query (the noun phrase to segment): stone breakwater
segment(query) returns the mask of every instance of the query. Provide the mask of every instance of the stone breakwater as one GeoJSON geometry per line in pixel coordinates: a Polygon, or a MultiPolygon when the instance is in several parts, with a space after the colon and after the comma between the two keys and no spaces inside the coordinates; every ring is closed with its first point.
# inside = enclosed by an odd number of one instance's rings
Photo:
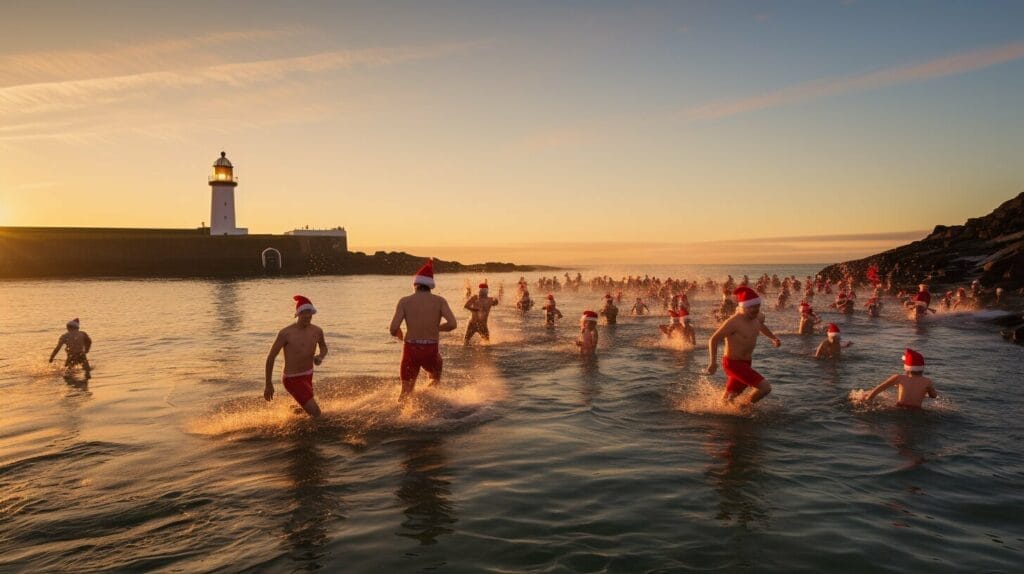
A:
{"type": "MultiPolygon", "coordinates": [[[[348,251],[345,238],[321,236],[258,235],[234,236],[210,236],[208,229],[152,229],[0,227],[0,279],[69,278],[97,277],[178,278],[236,278],[269,275],[298,276],[302,275],[411,274],[422,265],[425,257],[399,252],[377,252],[371,255],[348,251]]],[[[435,270],[444,273],[467,272],[523,272],[544,270],[548,268],[500,263],[465,265],[458,262],[435,260],[435,270]]]]}

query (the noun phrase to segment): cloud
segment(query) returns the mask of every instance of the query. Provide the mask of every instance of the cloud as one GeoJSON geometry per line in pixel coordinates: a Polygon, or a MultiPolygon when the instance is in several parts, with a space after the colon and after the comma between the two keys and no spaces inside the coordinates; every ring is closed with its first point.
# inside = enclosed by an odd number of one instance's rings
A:
{"type": "Polygon", "coordinates": [[[165,70],[107,77],[16,85],[0,88],[0,115],[22,115],[116,103],[151,91],[187,88],[218,84],[239,87],[278,80],[290,75],[304,73],[312,74],[361,67],[374,67],[438,56],[461,46],[453,44],[426,48],[405,48],[329,51],[310,55],[211,65],[184,70],[165,70]]]}
{"type": "Polygon", "coordinates": [[[211,64],[224,61],[226,57],[219,51],[214,51],[209,48],[250,45],[293,36],[301,31],[296,29],[275,30],[227,31],[183,38],[168,39],[129,45],[116,45],[110,49],[92,50],[59,50],[0,55],[0,86],[6,86],[109,76],[116,76],[181,66],[182,61],[187,61],[193,66],[200,64],[211,64]]]}
{"type": "Polygon", "coordinates": [[[1016,42],[993,48],[973,51],[906,66],[894,66],[872,72],[818,80],[746,97],[714,101],[687,109],[682,115],[689,120],[713,120],[755,111],[780,107],[831,96],[926,80],[960,74],[1024,58],[1024,42],[1016,42]]]}

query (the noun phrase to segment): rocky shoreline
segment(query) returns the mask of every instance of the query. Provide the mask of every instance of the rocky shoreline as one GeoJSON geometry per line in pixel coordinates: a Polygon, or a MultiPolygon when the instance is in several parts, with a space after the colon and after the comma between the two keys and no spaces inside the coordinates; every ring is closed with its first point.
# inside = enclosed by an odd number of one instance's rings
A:
{"type": "Polygon", "coordinates": [[[822,277],[834,281],[848,276],[862,281],[873,266],[888,291],[894,293],[904,289],[914,292],[918,283],[928,283],[935,293],[968,286],[976,280],[981,284],[980,301],[985,308],[1006,309],[1007,315],[997,320],[1009,329],[1003,331],[1003,336],[1018,343],[1024,342],[1024,191],[998,207],[986,216],[968,219],[964,224],[951,226],[939,225],[923,239],[866,258],[829,265],[819,272],[822,277]],[[999,305],[995,304],[997,289],[1002,295],[999,305]]]}

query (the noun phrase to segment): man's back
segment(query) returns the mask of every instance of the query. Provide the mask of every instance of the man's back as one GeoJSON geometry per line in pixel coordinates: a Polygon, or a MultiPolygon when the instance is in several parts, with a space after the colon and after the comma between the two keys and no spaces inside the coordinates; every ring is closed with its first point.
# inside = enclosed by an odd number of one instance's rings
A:
{"type": "Polygon", "coordinates": [[[898,379],[898,404],[908,406],[921,407],[924,398],[932,388],[933,383],[929,378],[922,376],[917,376],[901,375],[898,379]]]}
{"type": "Polygon", "coordinates": [[[405,336],[407,340],[438,340],[440,321],[448,304],[444,298],[425,291],[420,291],[402,298],[398,303],[399,313],[405,321],[407,328],[407,332],[405,336]]]}

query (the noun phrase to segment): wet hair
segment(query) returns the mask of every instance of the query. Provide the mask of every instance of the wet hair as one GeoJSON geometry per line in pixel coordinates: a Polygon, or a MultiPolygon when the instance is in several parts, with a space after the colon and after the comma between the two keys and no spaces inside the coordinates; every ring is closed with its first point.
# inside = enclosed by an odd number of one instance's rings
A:
{"type": "Polygon", "coordinates": [[[431,290],[432,289],[428,286],[421,284],[415,284],[415,289],[417,292],[422,291],[430,292],[431,290]]]}

